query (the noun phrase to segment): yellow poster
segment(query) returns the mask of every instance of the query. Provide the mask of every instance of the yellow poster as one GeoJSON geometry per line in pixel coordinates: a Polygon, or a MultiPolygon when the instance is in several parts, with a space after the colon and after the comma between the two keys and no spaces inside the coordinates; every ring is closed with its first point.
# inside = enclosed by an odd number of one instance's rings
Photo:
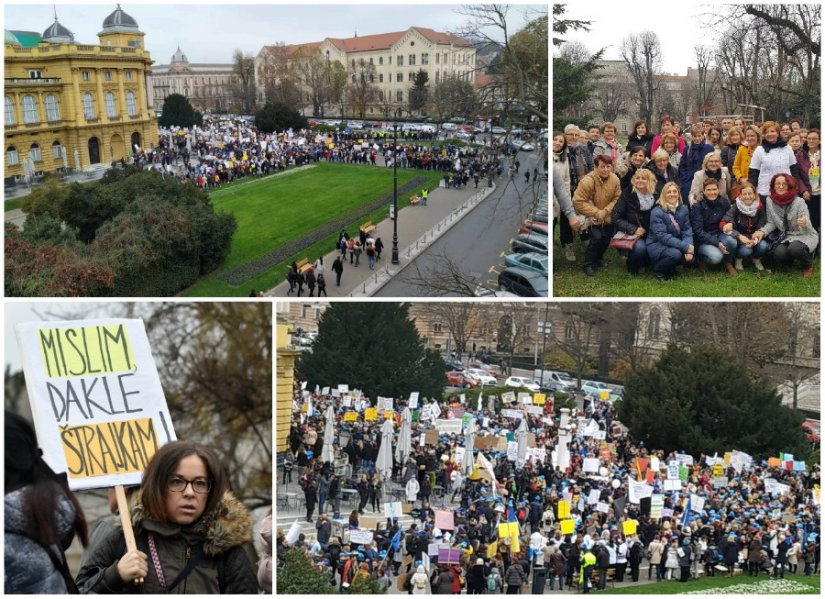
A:
{"type": "Polygon", "coordinates": [[[566,535],[573,534],[575,530],[575,519],[565,519],[561,521],[561,534],[566,535]]]}
{"type": "Polygon", "coordinates": [[[603,400],[609,400],[610,394],[610,392],[606,390],[600,392],[600,399],[603,400]]]}
{"type": "Polygon", "coordinates": [[[498,550],[498,542],[494,542],[488,546],[487,551],[487,557],[491,559],[495,556],[498,550]]]}
{"type": "Polygon", "coordinates": [[[724,462],[725,466],[729,466],[731,463],[732,456],[732,452],[725,452],[724,457],[724,462]]]}
{"type": "Polygon", "coordinates": [[[715,477],[719,477],[724,476],[725,470],[723,465],[719,464],[715,464],[713,467],[713,476],[715,477]]]}
{"type": "Polygon", "coordinates": [[[636,534],[637,528],[637,520],[628,520],[623,523],[623,532],[625,536],[631,536],[636,534]]]}
{"type": "Polygon", "coordinates": [[[343,417],[344,422],[356,422],[358,418],[358,416],[356,412],[349,411],[344,414],[344,419],[343,417]]]}
{"type": "Polygon", "coordinates": [[[545,405],[546,401],[546,394],[542,393],[537,393],[533,394],[533,404],[536,405],[545,405]]]}
{"type": "Polygon", "coordinates": [[[364,417],[365,421],[373,421],[377,420],[378,413],[377,408],[372,407],[365,410],[364,417]]]}
{"type": "Polygon", "coordinates": [[[571,506],[569,501],[565,500],[561,500],[558,504],[558,518],[561,519],[569,518],[570,516],[571,506]]]}
{"type": "Polygon", "coordinates": [[[384,412],[384,418],[390,420],[394,418],[394,413],[392,410],[388,410],[384,412]]]}

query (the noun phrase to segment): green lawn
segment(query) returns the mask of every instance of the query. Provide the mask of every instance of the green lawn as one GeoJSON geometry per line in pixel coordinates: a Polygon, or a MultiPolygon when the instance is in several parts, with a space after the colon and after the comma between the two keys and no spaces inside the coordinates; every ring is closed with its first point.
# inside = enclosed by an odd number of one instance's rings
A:
{"type": "Polygon", "coordinates": [[[566,260],[556,230],[554,235],[553,258],[553,294],[557,297],[653,297],[658,296],[681,297],[808,297],[820,295],[820,258],[814,261],[814,277],[806,279],[802,277],[801,270],[795,266],[791,269],[774,269],[772,274],[757,279],[753,265],[746,259],[745,270],[735,277],[726,274],[720,267],[709,267],[705,274],[700,274],[694,269],[678,268],[676,276],[664,283],[660,282],[649,272],[631,276],[627,271],[624,260],[616,250],[608,249],[604,256],[606,267],[598,269],[596,276],[588,277],[583,272],[584,253],[582,242],[578,239],[574,240],[577,262],[571,263],[566,260]]]}
{"type": "Polygon", "coordinates": [[[16,198],[18,199],[8,200],[4,201],[4,210],[7,212],[17,209],[21,208],[22,204],[22,198],[16,198]]]}
{"type": "MultiPolygon", "coordinates": [[[[262,179],[244,180],[209,193],[216,211],[233,213],[239,226],[233,237],[230,254],[220,268],[182,293],[188,296],[247,296],[251,289],[262,290],[271,288],[283,281],[291,261],[306,257],[313,261],[320,255],[332,250],[337,239],[338,231],[318,239],[309,247],[286,258],[254,278],[236,286],[219,279],[219,275],[243,266],[317,230],[328,223],[344,218],[366,205],[391,193],[393,189],[392,170],[387,168],[321,162],[308,169],[262,179]]],[[[441,173],[404,169],[398,171],[398,187],[420,176],[430,180],[430,188],[437,186],[441,173]]],[[[388,213],[386,205],[359,220],[377,222],[387,217],[388,213]]],[[[412,192],[399,193],[399,207],[408,206],[406,199],[412,192]]],[[[357,233],[357,225],[348,227],[350,234],[357,233]]]]}
{"type": "MultiPolygon", "coordinates": [[[[806,577],[800,574],[795,575],[787,574],[784,579],[774,581],[764,574],[755,579],[744,575],[740,575],[730,578],[717,576],[709,578],[703,576],[699,579],[681,583],[673,581],[649,584],[615,589],[607,588],[605,593],[616,594],[733,594],[741,595],[756,594],[820,594],[820,577],[817,575],[806,577]]],[[[800,570],[804,567],[800,563],[800,570]]]]}

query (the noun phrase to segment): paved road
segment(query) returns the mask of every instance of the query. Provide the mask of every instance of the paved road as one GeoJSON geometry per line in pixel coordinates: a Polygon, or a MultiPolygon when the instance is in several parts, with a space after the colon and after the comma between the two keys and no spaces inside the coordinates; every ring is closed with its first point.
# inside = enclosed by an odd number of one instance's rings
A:
{"type": "Polygon", "coordinates": [[[421,274],[437,272],[442,280],[449,278],[445,273],[445,255],[463,275],[475,279],[477,283],[489,288],[497,288],[497,273],[503,266],[503,256],[509,252],[510,243],[522,221],[527,217],[534,203],[546,193],[547,185],[542,177],[543,165],[539,164],[539,155],[534,152],[526,153],[520,152],[518,156],[520,163],[519,171],[512,180],[507,180],[506,175],[498,180],[498,189],[484,200],[447,233],[424,252],[375,295],[385,297],[402,297],[428,295],[439,295],[457,296],[462,294],[457,290],[447,293],[428,292],[418,284],[421,274]],[[529,184],[524,181],[525,168],[531,172],[531,180],[529,184]],[[534,167],[540,174],[539,182],[534,182],[532,175],[534,167]]]}

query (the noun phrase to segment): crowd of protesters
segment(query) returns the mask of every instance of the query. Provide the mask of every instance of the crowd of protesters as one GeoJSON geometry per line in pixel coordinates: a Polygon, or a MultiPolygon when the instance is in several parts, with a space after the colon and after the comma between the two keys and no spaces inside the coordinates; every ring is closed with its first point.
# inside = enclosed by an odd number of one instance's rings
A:
{"type": "Polygon", "coordinates": [[[615,247],[626,259],[627,270],[635,275],[648,267],[659,280],[669,279],[680,264],[702,271],[717,264],[732,277],[743,271],[747,260],[752,261],[757,277],[771,272],[762,263],[789,266],[796,262],[805,277],[813,275],[813,257],[818,248],[821,215],[820,130],[804,128],[798,118],[785,123],[771,121],[747,123],[741,118],[722,118],[719,123],[708,121],[694,123],[683,134],[681,125],[669,116],[663,116],[656,136],[645,121],[636,122],[624,148],[617,138],[617,127],[609,121],[584,131],[571,123],[553,137],[554,164],[563,184],[555,193],[556,213],[559,223],[561,244],[566,261],[575,262],[574,239],[577,232],[585,244],[584,273],[595,276],[609,247],[615,247]]]}
{"type": "MultiPolygon", "coordinates": [[[[341,396],[323,395],[296,391],[287,457],[279,467],[280,486],[299,483],[306,507],[305,522],[314,522],[314,533],[287,537],[286,529],[277,532],[276,553],[280,565],[291,548],[306,552],[317,570],[344,591],[359,577],[414,594],[498,593],[543,592],[546,587],[582,591],[628,582],[670,580],[682,582],[702,576],[731,576],[738,574],[784,578],[785,572],[818,574],[820,547],[820,469],[757,460],[732,448],[721,448],[716,456],[690,456],[643,445],[617,421],[615,404],[590,397],[579,399],[571,415],[555,410],[549,400],[541,410],[524,409],[495,398],[435,407],[424,398],[413,412],[409,456],[395,456],[390,477],[380,469],[383,416],[365,421],[370,398],[351,398],[345,407],[341,396]],[[431,431],[446,418],[475,424],[474,464],[470,470],[459,454],[468,442],[464,434],[431,431]],[[384,515],[384,502],[407,502],[406,524],[384,515]],[[374,514],[371,543],[351,542],[353,531],[364,530],[364,514],[374,514]],[[520,438],[522,421],[530,435],[530,450],[511,452],[506,439],[520,438]],[[326,419],[331,405],[333,417],[332,461],[324,460],[326,419]],[[452,528],[436,525],[443,509],[453,514],[452,528]],[[478,443],[478,438],[500,437],[493,447],[478,443]],[[438,548],[454,549],[452,556],[440,561],[438,548]],[[638,497],[638,486],[649,486],[646,496],[638,497]],[[678,469],[678,484],[671,479],[671,469],[678,469]],[[563,428],[566,451],[558,446],[563,428]]],[[[406,400],[395,400],[393,419],[397,436],[406,400]]],[[[402,439],[393,437],[393,451],[402,439]]]]}

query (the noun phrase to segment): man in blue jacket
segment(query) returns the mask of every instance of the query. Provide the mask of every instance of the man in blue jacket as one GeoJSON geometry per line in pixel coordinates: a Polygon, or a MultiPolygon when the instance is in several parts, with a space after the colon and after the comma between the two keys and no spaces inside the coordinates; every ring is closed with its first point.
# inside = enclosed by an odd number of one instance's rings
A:
{"type": "Polygon", "coordinates": [[[684,203],[688,204],[688,197],[693,179],[695,173],[701,170],[703,161],[706,155],[714,151],[713,146],[705,142],[705,138],[702,124],[694,124],[691,128],[692,141],[685,149],[682,155],[679,166],[679,171],[680,185],[682,198],[684,203]]]}

